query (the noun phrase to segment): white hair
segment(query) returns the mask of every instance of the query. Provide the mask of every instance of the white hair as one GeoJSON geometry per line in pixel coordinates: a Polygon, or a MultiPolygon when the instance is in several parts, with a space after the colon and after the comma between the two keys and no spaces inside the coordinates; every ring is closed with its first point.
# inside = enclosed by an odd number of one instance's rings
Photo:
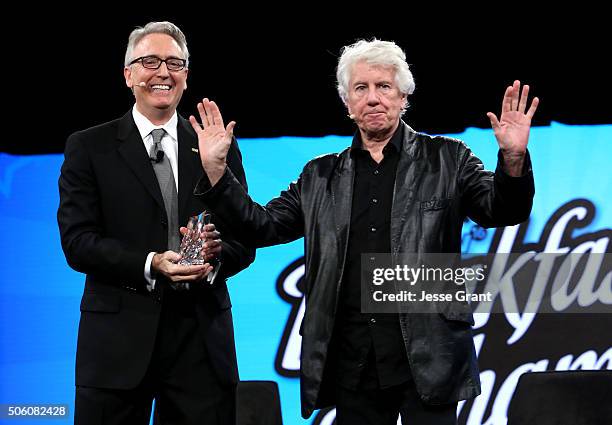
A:
{"type": "Polygon", "coordinates": [[[186,67],[188,67],[189,52],[188,51],[186,39],[184,33],[173,23],[166,21],[159,22],[150,22],[143,27],[138,27],[132,31],[129,37],[124,61],[124,65],[127,67],[134,58],[132,57],[135,46],[146,36],[152,34],[166,34],[172,37],[177,43],[184,56],[183,58],[187,61],[186,67]]]}
{"type": "Polygon", "coordinates": [[[342,48],[337,68],[337,89],[340,97],[346,105],[347,102],[351,75],[353,68],[356,63],[364,61],[371,65],[377,65],[385,67],[393,67],[395,71],[395,79],[401,93],[407,96],[413,93],[415,88],[415,83],[404,53],[398,45],[391,41],[383,41],[375,38],[370,41],[364,40],[360,40],[348,46],[342,48]]]}

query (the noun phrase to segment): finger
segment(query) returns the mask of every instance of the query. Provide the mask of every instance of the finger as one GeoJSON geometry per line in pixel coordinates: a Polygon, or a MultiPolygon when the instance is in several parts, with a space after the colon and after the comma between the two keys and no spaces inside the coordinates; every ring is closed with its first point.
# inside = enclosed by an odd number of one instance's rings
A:
{"type": "Polygon", "coordinates": [[[211,104],[212,102],[208,99],[204,99],[203,106],[206,113],[209,124],[210,125],[216,125],[215,119],[212,108],[211,104]]]}
{"type": "Polygon", "coordinates": [[[208,256],[212,254],[214,256],[220,252],[221,252],[221,247],[219,246],[218,246],[211,248],[209,247],[203,248],[201,252],[203,256],[208,256]]]}
{"type": "Polygon", "coordinates": [[[218,231],[215,231],[211,232],[203,232],[202,236],[204,239],[211,240],[219,240],[220,234],[218,231]]]}
{"type": "Polygon", "coordinates": [[[180,227],[179,231],[183,236],[187,234],[189,230],[187,227],[180,227]]]}
{"type": "Polygon", "coordinates": [[[216,241],[207,241],[203,246],[203,250],[209,252],[213,250],[217,250],[221,248],[222,246],[222,244],[220,242],[216,241]]]}
{"type": "Polygon", "coordinates": [[[176,273],[173,274],[178,275],[186,276],[198,274],[202,272],[206,266],[202,265],[186,265],[184,266],[179,266],[177,267],[181,267],[176,269],[176,273]]]}
{"type": "Polygon", "coordinates": [[[213,248],[204,248],[202,254],[208,259],[216,257],[222,252],[222,248],[221,246],[217,246],[213,248]]]}
{"type": "Polygon", "coordinates": [[[197,107],[203,127],[205,128],[210,126],[210,121],[207,115],[204,104],[207,100],[208,99],[204,99],[203,102],[197,103],[197,107]]]}
{"type": "Polygon", "coordinates": [[[231,140],[233,137],[233,131],[236,124],[236,122],[235,121],[231,121],[228,125],[226,129],[226,133],[231,140]]]}
{"type": "Polygon", "coordinates": [[[222,245],[221,240],[207,240],[202,246],[202,251],[209,252],[213,251],[214,250],[218,250],[222,249],[222,245]]]}
{"type": "Polygon", "coordinates": [[[533,99],[531,105],[526,115],[531,120],[535,113],[539,104],[539,99],[540,98],[536,97],[534,98],[533,99]]]}
{"type": "Polygon", "coordinates": [[[168,268],[168,276],[185,276],[194,275],[200,273],[204,269],[204,265],[187,265],[171,264],[168,268]]]}
{"type": "Polygon", "coordinates": [[[205,252],[203,249],[200,253],[200,257],[206,261],[210,261],[214,259],[216,255],[213,253],[205,252]]]}
{"type": "Polygon", "coordinates": [[[500,125],[498,119],[494,113],[488,112],[487,115],[490,121],[492,129],[493,129],[495,133],[498,129],[499,131],[500,125]]]}
{"type": "Polygon", "coordinates": [[[201,278],[203,278],[209,275],[214,269],[214,267],[208,264],[206,265],[208,266],[207,268],[203,274],[202,274],[201,278]]]}
{"type": "Polygon", "coordinates": [[[214,124],[219,125],[223,128],[225,127],[224,124],[220,110],[217,104],[213,101],[211,101],[211,110],[213,118],[214,124]]]}
{"type": "Polygon", "coordinates": [[[177,282],[180,281],[197,281],[202,279],[215,269],[209,263],[205,263],[203,266],[204,268],[201,272],[193,275],[177,277],[177,282]]]}
{"type": "Polygon", "coordinates": [[[216,238],[212,237],[206,238],[206,240],[204,244],[203,243],[203,247],[209,247],[216,246],[220,245],[222,241],[217,236],[216,238]]]}
{"type": "Polygon", "coordinates": [[[199,280],[206,276],[208,274],[207,270],[209,269],[205,269],[200,273],[199,273],[191,275],[187,275],[171,276],[171,280],[174,282],[190,282],[199,280]]]}
{"type": "Polygon", "coordinates": [[[525,113],[528,97],[529,90],[529,86],[524,84],[519,102],[518,111],[521,113],[525,113]]]}
{"type": "Polygon", "coordinates": [[[511,95],[512,97],[512,86],[508,86],[506,89],[502,102],[502,114],[505,112],[511,111],[511,106],[512,100],[511,95]]]}
{"type": "Polygon", "coordinates": [[[208,255],[212,257],[215,257],[222,252],[222,248],[219,244],[219,246],[217,246],[208,250],[208,255]]]}
{"type": "Polygon", "coordinates": [[[516,111],[518,107],[519,98],[520,86],[520,82],[517,80],[515,80],[512,87],[511,108],[512,111],[516,111]]]}
{"type": "Polygon", "coordinates": [[[190,115],[189,118],[189,120],[193,128],[197,135],[198,133],[202,131],[202,126],[197,122],[196,118],[192,115],[190,115]]]}
{"type": "Polygon", "coordinates": [[[210,223],[211,224],[206,224],[204,228],[204,231],[208,232],[212,232],[215,231],[215,227],[216,228],[214,224],[210,223]]]}
{"type": "Polygon", "coordinates": [[[181,257],[181,255],[173,251],[169,250],[162,254],[162,259],[167,261],[171,263],[174,263],[179,261],[181,257]]]}
{"type": "Polygon", "coordinates": [[[218,255],[218,253],[216,254],[207,254],[202,257],[206,260],[204,261],[210,262],[215,261],[218,255]]]}

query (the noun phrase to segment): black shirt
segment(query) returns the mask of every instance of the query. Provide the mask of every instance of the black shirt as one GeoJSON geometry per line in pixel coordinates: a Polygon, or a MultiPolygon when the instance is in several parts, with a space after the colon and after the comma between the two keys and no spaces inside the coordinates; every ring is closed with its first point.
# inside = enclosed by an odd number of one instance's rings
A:
{"type": "Polygon", "coordinates": [[[345,276],[342,283],[335,332],[337,348],[337,377],[340,384],[350,389],[363,388],[387,387],[403,383],[410,379],[410,370],[397,314],[371,314],[361,313],[361,255],[365,253],[390,253],[390,219],[396,172],[402,146],[403,128],[401,124],[383,150],[384,156],[380,164],[373,160],[369,152],[362,148],[362,141],[359,132],[354,136],[350,154],[354,162],[355,171],[345,276]]]}

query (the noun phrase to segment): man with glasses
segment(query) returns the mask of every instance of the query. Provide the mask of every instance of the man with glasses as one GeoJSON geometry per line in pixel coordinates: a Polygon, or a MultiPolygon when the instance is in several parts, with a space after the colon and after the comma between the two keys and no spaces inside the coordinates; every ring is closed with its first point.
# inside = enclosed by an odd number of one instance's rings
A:
{"type": "MultiPolygon", "coordinates": [[[[214,217],[215,226],[207,226],[203,236],[207,238],[203,253],[208,264],[200,265],[179,265],[180,226],[186,224],[189,217],[207,209],[201,200],[193,196],[193,189],[203,173],[197,147],[197,136],[189,123],[177,114],[176,108],[187,85],[189,55],[184,34],[171,22],[152,22],[130,34],[125,58],[124,77],[135,98],[135,106],[121,118],[71,135],[66,143],[65,158],[59,181],[60,201],[58,219],[63,249],[70,267],[87,275],[83,296],[77,348],[75,424],[149,424],[152,401],[156,400],[155,423],[190,424],[233,424],[235,386],[238,379],[230,301],[225,280],[253,262],[254,251],[234,241],[221,217],[214,217]]],[[[233,140],[227,164],[246,189],[246,180],[237,143],[233,140]]]]}

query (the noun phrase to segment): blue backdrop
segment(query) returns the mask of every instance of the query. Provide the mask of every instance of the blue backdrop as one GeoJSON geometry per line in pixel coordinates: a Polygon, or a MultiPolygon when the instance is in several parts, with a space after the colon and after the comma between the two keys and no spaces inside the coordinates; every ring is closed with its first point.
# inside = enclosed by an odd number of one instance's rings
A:
{"type": "MultiPolygon", "coordinates": [[[[60,245],[55,213],[58,205],[57,179],[63,158],[60,154],[23,157],[0,154],[0,238],[2,248],[0,262],[0,403],[68,403],[72,409],[74,393],[74,364],[76,335],[84,276],[71,270],[66,264],[60,245]]],[[[302,240],[285,245],[260,249],[253,265],[230,281],[240,375],[243,380],[276,380],[280,387],[284,424],[312,423],[300,419],[298,378],[293,376],[299,364],[299,336],[290,333],[294,326],[299,326],[301,294],[291,278],[277,282],[280,274],[303,254],[302,240]]],[[[550,126],[533,128],[530,145],[536,183],[536,195],[532,214],[524,239],[525,243],[538,241],[546,224],[560,207],[571,208],[575,199],[582,199],[594,206],[594,217],[588,225],[573,232],[573,236],[610,229],[612,221],[612,180],[609,169],[612,156],[612,126],[568,126],[554,123],[550,126]]],[[[535,345],[526,345],[521,349],[528,354],[504,373],[505,385],[495,380],[495,371],[490,362],[483,367],[483,384],[496,381],[495,390],[469,406],[472,413],[462,412],[469,424],[505,424],[505,408],[520,373],[532,369],[591,368],[612,368],[612,338],[609,331],[566,349],[564,340],[558,341],[559,351],[556,355],[546,354],[546,364],[539,363],[543,357],[535,345]]],[[[310,159],[323,153],[340,151],[350,144],[351,137],[328,136],[320,138],[239,139],[251,195],[257,202],[264,203],[276,195],[298,176],[304,164],[310,159]]],[[[490,170],[495,167],[497,147],[491,130],[469,129],[463,133],[450,135],[465,140],[490,170]]],[[[471,223],[464,225],[465,242],[472,252],[488,252],[494,232],[483,233],[476,237],[471,223]]],[[[485,326],[486,319],[474,327],[478,348],[483,352],[498,328],[485,326]]],[[[24,421],[18,423],[73,423],[71,419],[24,421]]],[[[331,423],[334,411],[321,413],[315,422],[331,423]]],[[[509,346],[527,340],[525,336],[515,336],[504,341],[509,346]]],[[[299,262],[296,268],[293,278],[299,278],[299,262]]]]}

